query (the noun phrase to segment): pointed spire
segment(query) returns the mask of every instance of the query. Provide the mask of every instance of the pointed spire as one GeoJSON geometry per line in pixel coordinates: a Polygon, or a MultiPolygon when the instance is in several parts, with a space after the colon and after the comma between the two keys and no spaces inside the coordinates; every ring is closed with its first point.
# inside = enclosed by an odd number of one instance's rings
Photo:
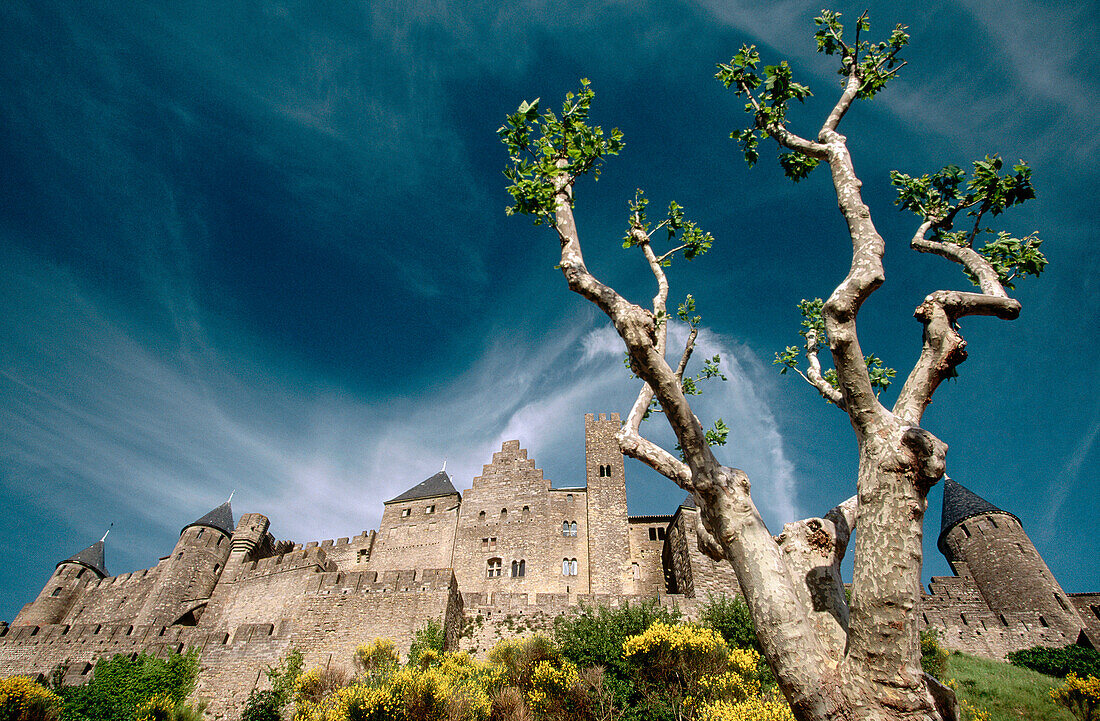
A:
{"type": "Polygon", "coordinates": [[[385,502],[386,504],[447,495],[457,494],[458,492],[454,487],[449,476],[444,469],[394,498],[385,502]]]}
{"type": "Polygon", "coordinates": [[[231,503],[233,497],[235,493],[235,489],[233,490],[232,490],[227,500],[227,503],[231,503]]]}
{"type": "Polygon", "coordinates": [[[103,538],[84,549],[57,564],[59,566],[65,563],[72,563],[80,565],[90,569],[102,578],[108,575],[105,564],[104,542],[106,533],[103,538]]]}
{"type": "Polygon", "coordinates": [[[228,500],[210,511],[200,518],[181,529],[181,534],[189,528],[195,526],[205,526],[214,528],[222,531],[231,536],[234,526],[233,514],[230,501],[228,500]]]}
{"type": "Polygon", "coordinates": [[[112,527],[113,527],[113,523],[111,523],[109,527],[101,538],[100,541],[101,543],[104,542],[112,527]]]}
{"type": "Polygon", "coordinates": [[[957,525],[974,516],[993,513],[1007,515],[1015,519],[1019,522],[1019,518],[1013,514],[1003,510],[982,498],[953,479],[945,476],[941,523],[941,530],[938,542],[939,549],[946,554],[944,539],[948,532],[957,525]]]}

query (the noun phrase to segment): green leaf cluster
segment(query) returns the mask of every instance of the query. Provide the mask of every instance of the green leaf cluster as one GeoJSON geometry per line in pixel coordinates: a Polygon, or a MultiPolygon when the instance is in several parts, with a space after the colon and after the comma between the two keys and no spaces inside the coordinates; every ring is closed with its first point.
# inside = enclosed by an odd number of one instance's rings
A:
{"type": "Polygon", "coordinates": [[[509,115],[497,133],[509,152],[509,163],[503,173],[510,183],[507,189],[514,202],[506,209],[509,215],[520,213],[533,216],[536,224],[553,221],[557,192],[571,185],[577,177],[589,173],[598,179],[602,162],[606,156],[618,154],[624,146],[622,134],[616,127],[606,137],[601,127],[589,124],[590,105],[595,95],[587,79],[582,79],[580,90],[567,93],[559,116],[551,110],[540,111],[540,99],[522,102],[516,112],[509,115]]]}
{"type": "Polygon", "coordinates": [[[1081,646],[1072,645],[1061,648],[1038,646],[1010,653],[1007,657],[1010,663],[1016,666],[1027,668],[1052,676],[1064,677],[1071,673],[1075,673],[1082,677],[1091,676],[1100,677],[1100,652],[1081,646]]]}
{"type": "MultiPolygon", "coordinates": [[[[1022,160],[1013,166],[1010,172],[1004,172],[1004,163],[997,154],[972,162],[973,169],[969,177],[958,166],[948,165],[936,172],[915,177],[896,171],[890,172],[891,183],[897,191],[895,205],[915,213],[923,219],[934,221],[931,230],[931,240],[974,249],[990,263],[1004,287],[1013,288],[1015,278],[1040,275],[1048,262],[1041,251],[1042,241],[1035,232],[1021,238],[983,226],[982,222],[986,215],[996,217],[1009,208],[1035,198],[1035,191],[1031,181],[1032,169],[1022,160]],[[964,229],[954,230],[961,213],[969,218],[964,229]],[[977,237],[996,236],[978,248],[974,248],[977,237]]],[[[977,279],[965,270],[969,279],[977,286],[977,279]]]]}
{"type": "MultiPolygon", "coordinates": [[[[820,298],[802,299],[797,306],[802,318],[799,334],[805,339],[811,331],[815,332],[819,346],[828,343],[823,314],[824,301],[820,298]]],[[[882,360],[872,353],[864,358],[872,387],[878,396],[890,386],[896,374],[896,370],[884,365],[882,360]]],[[[798,346],[788,346],[781,352],[776,353],[772,364],[780,366],[780,374],[785,374],[790,370],[798,370],[802,349],[798,346]]],[[[839,385],[835,368],[822,371],[822,377],[835,387],[839,385]]]]}
{"type": "Polygon", "coordinates": [[[818,51],[827,55],[839,55],[842,63],[837,73],[847,78],[854,73],[860,81],[857,97],[861,99],[871,98],[883,89],[904,63],[899,57],[900,51],[908,44],[909,38],[906,26],[898,24],[886,40],[875,42],[860,39],[860,33],[870,32],[870,20],[866,11],[857,18],[855,25],[855,39],[849,44],[844,39],[844,27],[840,20],[841,13],[824,9],[814,21],[818,28],[814,35],[818,51]]]}
{"type": "MultiPolygon", "coordinates": [[[[759,158],[759,141],[770,137],[770,128],[783,125],[786,120],[788,105],[792,99],[802,102],[812,94],[809,87],[794,81],[791,69],[787,61],[760,68],[760,55],[755,45],[743,45],[729,62],[717,64],[716,79],[728,89],[732,88],[737,96],[746,98],[745,111],[753,117],[755,123],[749,129],[732,131],[730,137],[739,143],[747,163],[752,167],[759,158]]],[[[806,164],[817,165],[812,159],[806,159],[806,164]]]]}
{"type": "Polygon", "coordinates": [[[645,212],[649,202],[641,189],[637,189],[634,198],[628,205],[630,213],[629,226],[623,240],[623,248],[627,249],[648,242],[654,232],[663,228],[667,231],[667,240],[671,243],[678,243],[679,247],[660,257],[660,264],[665,267],[669,266],[675,251],[682,250],[685,259],[690,261],[705,254],[713,245],[714,239],[710,233],[704,231],[693,221],[685,220],[683,209],[675,200],[670,202],[666,217],[652,231],[645,212]],[[640,230],[647,241],[641,241],[635,233],[640,230]]]}
{"type": "Polygon", "coordinates": [[[172,654],[163,660],[143,653],[134,658],[120,654],[96,663],[92,679],[84,685],[60,689],[64,704],[62,721],[132,721],[136,707],[155,696],[168,696],[177,701],[184,700],[193,689],[198,668],[198,651],[193,649],[184,654],[172,654]]]}

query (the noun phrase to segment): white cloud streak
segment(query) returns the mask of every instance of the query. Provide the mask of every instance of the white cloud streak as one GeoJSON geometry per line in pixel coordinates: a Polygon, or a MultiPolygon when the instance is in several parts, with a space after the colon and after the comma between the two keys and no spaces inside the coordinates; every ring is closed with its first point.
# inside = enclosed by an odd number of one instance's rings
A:
{"type": "MultiPolygon", "coordinates": [[[[158,537],[141,539],[141,548],[121,552],[123,563],[151,563],[148,552],[166,552],[176,529],[216,505],[236,488],[235,508],[269,514],[276,536],[305,540],[351,535],[376,526],[383,502],[438,470],[444,460],[457,485],[465,489],[504,440],[518,438],[557,486],[583,484],[583,412],[626,411],[634,392],[622,364],[621,344],[607,326],[593,327],[591,314],[532,339],[514,333],[486,348],[467,371],[438,390],[383,404],[269,374],[248,358],[211,355],[201,364],[163,351],[122,323],[103,302],[85,292],[65,272],[26,260],[6,276],[0,296],[7,314],[39,309],[31,323],[3,319],[4,346],[12,351],[0,368],[0,447],[6,468],[5,492],[60,508],[68,525],[92,539],[109,523],[134,523],[159,530],[158,537]]],[[[699,355],[721,353],[729,383],[715,384],[696,404],[701,418],[724,417],[731,428],[729,452],[752,476],[757,499],[770,523],[795,517],[795,477],[762,388],[754,378],[758,362],[746,350],[704,331],[699,337],[699,355]]],[[[659,417],[649,425],[656,440],[668,443],[670,435],[659,417]]]]}

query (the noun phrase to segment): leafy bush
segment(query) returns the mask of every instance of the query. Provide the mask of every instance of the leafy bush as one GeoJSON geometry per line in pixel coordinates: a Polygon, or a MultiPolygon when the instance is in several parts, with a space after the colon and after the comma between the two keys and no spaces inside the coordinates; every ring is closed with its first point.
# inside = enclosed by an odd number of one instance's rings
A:
{"type": "Polygon", "coordinates": [[[1059,705],[1069,710],[1081,721],[1100,721],[1100,678],[1093,676],[1082,678],[1070,671],[1063,686],[1050,692],[1052,700],[1059,705]]]}
{"type": "Polygon", "coordinates": [[[601,666],[615,677],[624,680],[630,678],[630,670],[623,660],[623,644],[629,637],[643,633],[656,621],[672,624],[677,623],[681,616],[678,610],[661,607],[654,600],[617,608],[597,607],[582,607],[578,613],[570,616],[560,616],[555,620],[553,637],[563,656],[579,667],[601,666]]]}
{"type": "Polygon", "coordinates": [[[59,696],[27,677],[14,676],[0,679],[0,721],[53,721],[59,717],[62,701],[59,696]]]}
{"type": "Polygon", "coordinates": [[[442,625],[436,620],[428,620],[424,627],[416,631],[408,653],[408,663],[413,664],[418,664],[421,655],[426,651],[432,651],[437,654],[442,654],[444,650],[444,633],[442,625]]]}
{"type": "Polygon", "coordinates": [[[275,692],[271,690],[253,690],[249,696],[242,714],[242,721],[281,721],[281,711],[286,702],[275,692]]]}
{"type": "Polygon", "coordinates": [[[303,665],[303,658],[301,652],[293,648],[279,665],[265,669],[272,689],[267,690],[254,689],[250,694],[242,715],[242,721],[280,721],[282,711],[290,701],[303,665]]]}
{"type": "Polygon", "coordinates": [[[746,603],[740,595],[733,596],[708,594],[707,600],[701,611],[699,619],[702,624],[717,631],[725,640],[729,646],[736,648],[752,648],[762,652],[756,637],[755,627],[746,603]]]}
{"type": "Polygon", "coordinates": [[[1014,665],[1031,669],[1051,676],[1064,677],[1073,672],[1082,677],[1090,675],[1100,677],[1100,652],[1080,646],[1072,645],[1061,648],[1039,646],[1008,654],[1009,661],[1014,665]]]}
{"type": "Polygon", "coordinates": [[[947,676],[947,667],[948,651],[939,643],[939,634],[935,629],[929,628],[920,632],[921,666],[924,671],[942,682],[946,682],[947,676]]]}
{"type": "Polygon", "coordinates": [[[60,692],[64,702],[62,717],[63,721],[133,721],[135,709],[155,696],[166,696],[178,702],[184,700],[193,689],[198,667],[198,651],[193,649],[186,654],[173,654],[164,660],[143,653],[133,658],[121,654],[96,663],[93,678],[83,686],[67,687],[60,692]]]}

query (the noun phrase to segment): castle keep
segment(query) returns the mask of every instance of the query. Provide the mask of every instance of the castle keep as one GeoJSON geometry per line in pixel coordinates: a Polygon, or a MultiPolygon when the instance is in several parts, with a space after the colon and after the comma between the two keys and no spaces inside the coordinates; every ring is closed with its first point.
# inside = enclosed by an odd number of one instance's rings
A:
{"type": "MultiPolygon", "coordinates": [[[[485,652],[499,636],[541,627],[581,603],[615,605],[644,598],[677,605],[690,616],[709,593],[737,593],[737,581],[729,564],[712,562],[699,551],[696,539],[696,510],[690,498],[670,515],[628,516],[623,460],[614,437],[621,425],[618,415],[585,415],[586,483],[555,489],[516,441],[506,441],[463,496],[443,470],[385,503],[379,529],[351,537],[303,543],[274,540],[266,516],[248,512],[235,521],[229,501],[184,527],[174,548],[152,568],[111,576],[106,571],[104,538],[58,564],[37,598],[25,606],[9,627],[0,623],[0,674],[46,674],[63,663],[69,684],[84,681],[97,658],[124,653],[200,650],[202,667],[195,695],[209,700],[215,718],[237,719],[249,692],[263,681],[263,668],[278,662],[292,647],[303,651],[307,666],[346,665],[356,645],[377,636],[392,637],[403,651],[428,619],[442,622],[448,647],[485,652]]],[[[922,604],[922,624],[939,629],[947,646],[995,658],[1020,648],[1100,640],[1100,594],[1065,594],[1014,517],[947,478],[939,545],[957,575],[933,578],[922,604]]]]}

